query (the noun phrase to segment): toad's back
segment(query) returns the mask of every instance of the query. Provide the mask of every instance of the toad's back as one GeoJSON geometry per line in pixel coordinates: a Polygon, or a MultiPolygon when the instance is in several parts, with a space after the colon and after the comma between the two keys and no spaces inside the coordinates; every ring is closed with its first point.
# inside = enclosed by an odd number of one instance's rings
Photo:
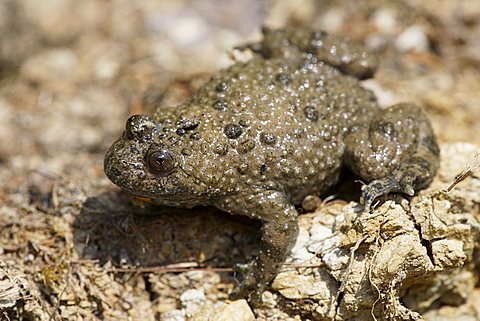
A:
{"type": "MultiPolygon", "coordinates": [[[[255,58],[244,64],[237,64],[216,74],[193,98],[189,103],[176,109],[170,123],[178,119],[199,119],[197,131],[203,144],[191,143],[192,152],[187,163],[194,163],[191,169],[201,181],[224,190],[245,189],[245,185],[282,190],[295,202],[299,202],[307,194],[321,192],[336,182],[342,163],[342,156],[344,152],[343,136],[353,124],[364,123],[378,111],[375,97],[371,91],[363,89],[356,78],[343,74],[336,69],[319,61],[315,56],[304,55],[298,59],[275,58],[271,59],[255,58]]],[[[167,114],[160,110],[155,117],[162,123],[167,114]]]]}

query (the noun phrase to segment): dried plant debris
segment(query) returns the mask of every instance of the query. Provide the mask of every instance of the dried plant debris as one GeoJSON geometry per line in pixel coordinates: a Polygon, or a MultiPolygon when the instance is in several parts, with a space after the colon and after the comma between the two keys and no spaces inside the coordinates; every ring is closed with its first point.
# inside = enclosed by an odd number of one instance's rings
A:
{"type": "Polygon", "coordinates": [[[17,301],[29,299],[31,297],[29,293],[29,286],[28,282],[23,275],[21,275],[18,270],[16,273],[13,271],[6,272],[9,270],[6,262],[2,262],[0,270],[0,309],[10,308],[16,305],[17,301]]]}
{"type": "Polygon", "coordinates": [[[43,305],[40,294],[35,284],[27,276],[25,272],[18,263],[12,260],[4,261],[0,259],[0,305],[1,319],[5,318],[8,320],[28,320],[33,319],[44,320],[48,319],[48,314],[43,309],[43,305]]]}
{"type": "Polygon", "coordinates": [[[474,157],[474,158],[466,167],[461,173],[455,176],[455,179],[446,190],[446,193],[450,191],[457,185],[468,177],[477,174],[480,169],[480,152],[477,152],[474,157]]]}

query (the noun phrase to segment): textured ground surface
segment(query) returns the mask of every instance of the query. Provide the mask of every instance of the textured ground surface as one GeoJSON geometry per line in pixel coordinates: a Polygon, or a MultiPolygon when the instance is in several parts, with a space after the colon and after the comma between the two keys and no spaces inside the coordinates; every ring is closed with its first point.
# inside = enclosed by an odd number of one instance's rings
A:
{"type": "MultiPolygon", "coordinates": [[[[232,47],[259,36],[259,26],[263,23],[277,28],[287,24],[320,28],[364,42],[380,54],[382,65],[374,80],[368,80],[364,84],[375,91],[384,107],[399,101],[412,101],[422,106],[432,120],[443,152],[442,169],[431,188],[409,202],[393,197],[377,210],[378,215],[353,222],[353,204],[338,196],[316,210],[302,215],[300,237],[290,259],[265,298],[265,307],[253,310],[259,319],[322,319],[329,317],[364,320],[379,319],[479,320],[479,299],[479,183],[474,158],[479,143],[480,120],[480,4],[476,1],[267,1],[249,0],[151,1],[45,0],[9,0],[0,2],[0,319],[22,320],[183,320],[191,315],[198,321],[239,315],[237,320],[252,320],[252,311],[244,301],[224,303],[236,280],[230,267],[254,254],[258,245],[258,226],[240,218],[229,217],[212,209],[199,208],[191,211],[136,206],[107,180],[103,173],[103,152],[122,131],[127,115],[147,111],[152,104],[175,104],[187,98],[213,71],[231,63],[232,47]],[[440,193],[472,162],[473,174],[448,193],[440,193]]],[[[341,188],[348,191],[359,188],[350,182],[341,188]]]]}

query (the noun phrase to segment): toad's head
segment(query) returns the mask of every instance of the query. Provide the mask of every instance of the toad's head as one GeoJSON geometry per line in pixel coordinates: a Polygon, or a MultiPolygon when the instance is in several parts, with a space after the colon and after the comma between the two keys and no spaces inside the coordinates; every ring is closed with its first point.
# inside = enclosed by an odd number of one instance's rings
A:
{"type": "Polygon", "coordinates": [[[129,118],[126,124],[126,128],[123,134],[109,149],[105,157],[104,168],[106,175],[112,182],[133,195],[149,199],[151,202],[171,206],[184,206],[189,207],[201,204],[206,205],[211,194],[207,185],[195,177],[194,164],[189,164],[192,157],[188,157],[188,140],[195,140],[194,130],[199,124],[191,120],[174,122],[167,120],[158,122],[148,115],[137,115],[129,118]],[[184,134],[188,131],[188,135],[184,134]]]}

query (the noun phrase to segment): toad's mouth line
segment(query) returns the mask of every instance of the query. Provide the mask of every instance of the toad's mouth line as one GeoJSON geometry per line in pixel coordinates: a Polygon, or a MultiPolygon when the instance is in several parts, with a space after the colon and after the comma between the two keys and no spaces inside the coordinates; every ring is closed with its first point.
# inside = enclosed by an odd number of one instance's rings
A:
{"type": "MultiPolygon", "coordinates": [[[[127,188],[123,187],[122,189],[126,190],[130,194],[136,199],[143,201],[147,203],[156,204],[160,204],[164,201],[170,201],[177,200],[180,196],[183,201],[189,201],[194,200],[199,197],[195,190],[190,190],[187,188],[180,188],[178,185],[177,188],[173,188],[173,190],[163,189],[154,194],[150,191],[144,190],[140,187],[141,188],[127,188]]],[[[194,181],[196,185],[201,186],[201,189],[208,193],[208,185],[201,179],[196,176],[191,172],[182,168],[179,168],[183,173],[186,177],[191,177],[192,181],[194,181]]],[[[163,180],[167,180],[169,178],[164,176],[163,180]]],[[[165,186],[168,184],[160,184],[165,186]]]]}
{"type": "Polygon", "coordinates": [[[176,203],[190,202],[194,201],[198,198],[194,194],[182,192],[172,193],[160,194],[149,196],[143,195],[139,195],[138,190],[136,193],[129,191],[133,198],[142,202],[160,205],[168,203],[173,203],[178,204],[176,203]],[[182,202],[178,201],[180,196],[181,201],[182,202]]]}

